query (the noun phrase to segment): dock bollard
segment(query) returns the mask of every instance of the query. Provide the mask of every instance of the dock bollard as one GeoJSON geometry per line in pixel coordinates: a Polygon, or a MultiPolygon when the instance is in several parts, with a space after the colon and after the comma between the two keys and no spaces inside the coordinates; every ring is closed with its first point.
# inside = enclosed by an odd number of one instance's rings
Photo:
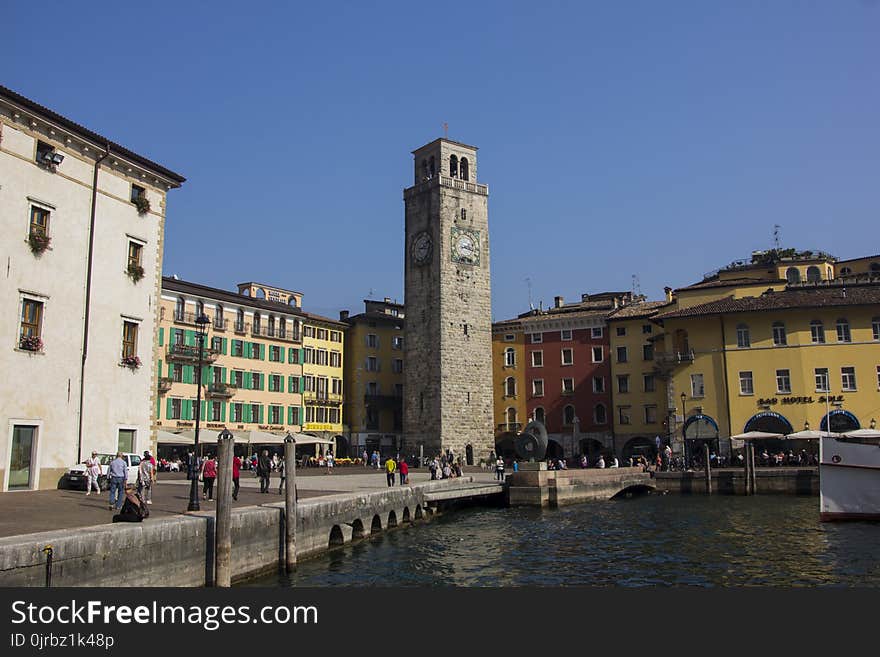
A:
{"type": "Polygon", "coordinates": [[[285,565],[287,573],[296,569],[296,548],[297,512],[296,487],[296,471],[295,440],[288,432],[284,442],[284,469],[286,481],[285,496],[285,565]]]}
{"type": "Polygon", "coordinates": [[[46,555],[47,558],[46,563],[45,585],[47,588],[51,586],[52,566],[54,551],[53,545],[46,545],[42,550],[46,555]]]}
{"type": "Polygon", "coordinates": [[[225,429],[218,436],[218,480],[217,503],[215,523],[215,585],[219,587],[231,587],[231,522],[232,464],[234,439],[232,433],[225,429]]]}

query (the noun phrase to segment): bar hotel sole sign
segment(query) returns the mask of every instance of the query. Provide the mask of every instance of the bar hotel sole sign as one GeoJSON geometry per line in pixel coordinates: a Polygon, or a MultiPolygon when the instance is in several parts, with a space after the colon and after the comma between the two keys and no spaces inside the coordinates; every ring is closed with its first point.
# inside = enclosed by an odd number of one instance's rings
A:
{"type": "Polygon", "coordinates": [[[821,396],[816,399],[812,396],[784,397],[780,399],[776,397],[770,398],[761,398],[757,400],[757,406],[773,405],[780,403],[784,405],[818,403],[822,404],[831,403],[831,404],[844,402],[844,395],[838,395],[836,396],[821,396]]]}

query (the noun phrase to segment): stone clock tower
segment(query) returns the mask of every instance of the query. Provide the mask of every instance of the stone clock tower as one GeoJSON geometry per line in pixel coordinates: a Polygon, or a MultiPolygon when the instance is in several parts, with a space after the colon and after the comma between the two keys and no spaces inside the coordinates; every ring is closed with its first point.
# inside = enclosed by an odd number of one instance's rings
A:
{"type": "Polygon", "coordinates": [[[405,212],[405,302],[406,308],[405,341],[404,432],[407,454],[423,445],[426,457],[450,448],[459,456],[476,464],[494,449],[491,332],[490,261],[488,222],[488,186],[477,183],[477,148],[445,139],[438,139],[414,151],[414,186],[404,190],[405,212]]]}

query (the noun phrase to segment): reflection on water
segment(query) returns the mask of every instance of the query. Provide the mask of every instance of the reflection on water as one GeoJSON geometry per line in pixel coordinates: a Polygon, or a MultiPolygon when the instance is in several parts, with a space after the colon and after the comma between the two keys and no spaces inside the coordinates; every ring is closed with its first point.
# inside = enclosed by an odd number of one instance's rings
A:
{"type": "Polygon", "coordinates": [[[473,509],[454,512],[427,522],[401,528],[303,562],[291,577],[274,576],[251,584],[266,586],[516,586],[529,585],[550,586],[581,585],[814,586],[818,585],[879,586],[880,574],[876,552],[880,523],[818,523],[818,498],[779,496],[738,497],[730,496],[647,496],[638,499],[589,503],[556,510],[516,509],[473,509]]]}

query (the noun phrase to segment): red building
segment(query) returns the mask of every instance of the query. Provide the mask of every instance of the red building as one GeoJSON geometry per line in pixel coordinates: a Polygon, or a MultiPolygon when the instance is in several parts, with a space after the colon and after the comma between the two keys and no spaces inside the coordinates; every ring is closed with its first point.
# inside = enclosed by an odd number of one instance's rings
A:
{"type": "Polygon", "coordinates": [[[554,307],[545,311],[534,311],[518,316],[525,338],[524,388],[528,419],[541,421],[546,427],[550,441],[548,456],[574,458],[584,453],[591,455],[613,447],[612,436],[611,373],[610,343],[606,319],[620,305],[630,300],[630,293],[611,292],[584,296],[579,303],[564,304],[562,297],[556,297],[554,307]]]}

